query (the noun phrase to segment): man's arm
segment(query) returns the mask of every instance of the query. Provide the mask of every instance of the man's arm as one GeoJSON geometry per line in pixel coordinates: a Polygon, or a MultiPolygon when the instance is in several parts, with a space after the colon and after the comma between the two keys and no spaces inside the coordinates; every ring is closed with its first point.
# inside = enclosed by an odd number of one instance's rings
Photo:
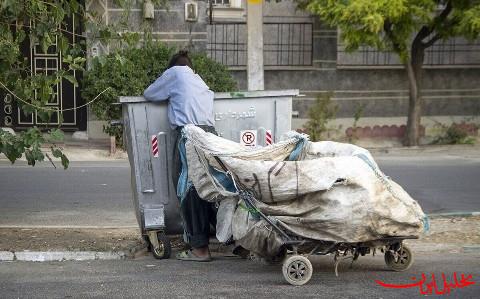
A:
{"type": "Polygon", "coordinates": [[[171,71],[167,70],[153,83],[144,91],[144,97],[149,101],[160,101],[167,100],[170,96],[170,92],[174,79],[175,74],[171,71]]]}

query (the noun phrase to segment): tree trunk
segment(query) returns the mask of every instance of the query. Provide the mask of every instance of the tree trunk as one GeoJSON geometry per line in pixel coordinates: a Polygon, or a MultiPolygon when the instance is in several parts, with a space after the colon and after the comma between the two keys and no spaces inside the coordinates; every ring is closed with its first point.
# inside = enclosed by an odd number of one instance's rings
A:
{"type": "Polygon", "coordinates": [[[422,45],[418,45],[414,42],[412,45],[411,58],[404,63],[407,71],[409,83],[409,98],[408,117],[406,129],[406,134],[404,142],[405,146],[417,146],[419,143],[422,108],[422,100],[420,91],[422,75],[422,68],[424,56],[424,49],[422,45]]]}

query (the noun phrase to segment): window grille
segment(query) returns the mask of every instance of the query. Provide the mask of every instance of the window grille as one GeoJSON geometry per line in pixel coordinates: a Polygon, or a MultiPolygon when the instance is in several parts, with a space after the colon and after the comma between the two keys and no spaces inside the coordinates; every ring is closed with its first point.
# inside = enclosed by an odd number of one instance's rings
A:
{"type": "MultiPolygon", "coordinates": [[[[313,39],[313,27],[312,23],[265,23],[263,28],[264,32],[264,66],[312,66],[313,39]]],[[[208,37],[207,52],[209,57],[223,64],[230,66],[246,66],[247,62],[247,36],[246,32],[247,28],[245,23],[217,23],[208,26],[208,37]]]]}

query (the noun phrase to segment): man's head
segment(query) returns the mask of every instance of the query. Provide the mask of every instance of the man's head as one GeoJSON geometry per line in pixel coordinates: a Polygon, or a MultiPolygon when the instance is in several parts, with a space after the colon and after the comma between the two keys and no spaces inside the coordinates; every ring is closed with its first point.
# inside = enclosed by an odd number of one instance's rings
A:
{"type": "Polygon", "coordinates": [[[182,50],[177,53],[173,55],[171,59],[167,68],[168,69],[174,66],[187,66],[193,69],[193,65],[188,55],[188,51],[182,50]]]}

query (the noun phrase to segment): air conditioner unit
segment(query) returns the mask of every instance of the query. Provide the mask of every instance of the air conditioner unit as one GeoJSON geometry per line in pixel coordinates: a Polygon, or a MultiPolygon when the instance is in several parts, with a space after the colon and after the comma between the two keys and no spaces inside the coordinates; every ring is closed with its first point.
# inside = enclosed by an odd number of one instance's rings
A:
{"type": "Polygon", "coordinates": [[[189,2],[185,3],[185,21],[190,22],[197,22],[198,20],[198,4],[195,2],[189,2]]]}
{"type": "Polygon", "coordinates": [[[154,19],[154,4],[150,1],[152,0],[145,0],[144,2],[143,9],[143,13],[144,19],[154,19]]]}

